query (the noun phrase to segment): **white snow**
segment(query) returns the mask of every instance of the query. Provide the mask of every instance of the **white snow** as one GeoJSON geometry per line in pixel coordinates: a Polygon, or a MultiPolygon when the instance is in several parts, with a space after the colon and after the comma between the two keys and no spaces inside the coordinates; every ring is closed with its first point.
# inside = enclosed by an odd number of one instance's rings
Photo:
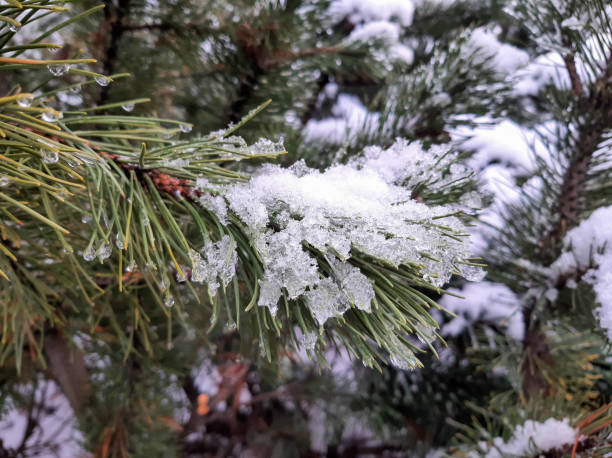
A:
{"type": "Polygon", "coordinates": [[[535,134],[523,128],[509,120],[504,120],[493,125],[487,125],[488,120],[484,118],[476,120],[478,126],[474,129],[463,127],[456,129],[454,133],[455,138],[467,137],[460,145],[464,149],[477,151],[468,160],[468,165],[476,170],[482,170],[492,162],[499,162],[514,169],[519,173],[526,173],[534,168],[533,154],[529,146],[535,139],[535,134]]]}
{"type": "MultiPolygon", "coordinates": [[[[380,116],[378,113],[369,112],[357,96],[345,94],[339,94],[335,104],[332,108],[332,117],[320,120],[312,119],[304,126],[303,135],[305,141],[314,143],[323,142],[335,144],[342,144],[350,140],[360,133],[373,131],[378,127],[380,116]]],[[[332,83],[330,91],[337,90],[337,85],[332,83]]],[[[330,85],[326,85],[326,91],[330,85]]]]}
{"type": "Polygon", "coordinates": [[[412,24],[414,12],[414,6],[410,0],[336,0],[330,6],[328,12],[333,21],[337,23],[346,19],[355,27],[347,39],[348,43],[359,41],[364,42],[375,40],[383,41],[388,49],[375,53],[374,57],[385,64],[390,59],[391,61],[398,60],[411,64],[413,60],[413,50],[401,42],[400,36],[402,27],[407,27],[412,24]]]}
{"type": "MultiPolygon", "coordinates": [[[[517,426],[512,437],[506,442],[500,437],[495,438],[492,444],[479,443],[480,447],[486,450],[485,458],[502,458],[532,456],[536,456],[540,453],[546,452],[554,449],[573,444],[576,438],[576,432],[569,424],[568,419],[558,420],[550,418],[543,422],[538,422],[531,420],[526,421],[523,425],[517,426]]],[[[470,457],[483,456],[471,453],[470,457]]]]}
{"type": "Polygon", "coordinates": [[[489,58],[489,66],[501,74],[510,74],[529,63],[529,56],[526,52],[506,43],[502,43],[498,40],[496,31],[481,27],[473,30],[468,41],[468,48],[475,50],[479,50],[489,58]]]}
{"type": "Polygon", "coordinates": [[[507,330],[508,335],[516,340],[522,340],[524,333],[524,323],[519,299],[506,285],[484,281],[477,283],[469,283],[461,290],[451,287],[448,291],[452,293],[462,295],[465,299],[447,295],[440,300],[440,305],[446,308],[457,315],[442,327],[441,332],[443,336],[456,336],[477,321],[483,321],[498,325],[503,325],[507,330]]]}
{"type": "Polygon", "coordinates": [[[600,305],[596,310],[602,328],[607,331],[608,338],[612,341],[612,206],[598,208],[586,219],[567,233],[564,239],[564,252],[550,267],[551,275],[554,279],[561,275],[570,274],[575,271],[589,269],[582,279],[592,285],[596,298],[600,305]]]}
{"type": "Polygon", "coordinates": [[[340,21],[345,18],[354,24],[358,24],[375,21],[387,21],[396,20],[403,26],[408,26],[412,24],[414,12],[414,6],[411,0],[336,0],[329,6],[329,13],[336,21],[340,21]]]}
{"type": "Polygon", "coordinates": [[[368,311],[373,294],[372,287],[366,277],[354,266],[348,262],[354,249],[396,265],[409,263],[420,265],[422,278],[442,287],[457,268],[467,279],[482,279],[483,270],[461,263],[470,256],[469,243],[445,236],[446,230],[461,236],[466,235],[463,223],[455,217],[445,216],[456,211],[443,206],[431,207],[411,199],[410,187],[418,181],[436,177],[439,186],[466,175],[469,171],[462,167],[451,167],[451,171],[443,177],[435,163],[453,160],[454,155],[441,148],[434,148],[425,153],[417,142],[412,144],[399,140],[387,150],[376,147],[367,148],[362,157],[346,165],[335,165],[322,172],[308,168],[302,161],[287,169],[272,165],[264,166],[248,183],[231,186],[225,194],[231,208],[248,227],[255,247],[264,264],[264,278],[260,282],[259,305],[268,307],[274,314],[283,288],[291,300],[303,296],[319,323],[323,324],[329,317],[341,314],[351,306],[368,311]],[[326,255],[332,275],[322,278],[315,258],[304,248],[304,243],[326,255]]]}
{"type": "Polygon", "coordinates": [[[571,85],[566,68],[562,56],[555,52],[551,52],[539,56],[527,65],[516,72],[514,76],[515,82],[513,92],[517,95],[535,95],[547,85],[553,85],[561,89],[568,89],[571,85]]]}
{"type": "Polygon", "coordinates": [[[392,57],[392,60],[400,60],[410,64],[413,60],[414,54],[412,49],[401,43],[400,36],[400,25],[386,21],[373,21],[355,28],[347,38],[347,42],[351,43],[360,41],[365,43],[377,40],[386,44],[388,51],[380,53],[376,57],[381,61],[385,61],[387,57],[392,57]]]}

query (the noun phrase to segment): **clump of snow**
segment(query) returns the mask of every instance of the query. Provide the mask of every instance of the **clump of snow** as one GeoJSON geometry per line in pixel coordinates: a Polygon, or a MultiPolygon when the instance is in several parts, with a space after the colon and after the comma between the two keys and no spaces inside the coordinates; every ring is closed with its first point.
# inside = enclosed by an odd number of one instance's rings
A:
{"type": "Polygon", "coordinates": [[[390,21],[395,19],[403,26],[408,26],[412,24],[414,12],[414,6],[411,0],[336,0],[329,6],[329,14],[337,21],[347,18],[353,24],[358,24],[375,21],[390,21]]]}
{"type": "Polygon", "coordinates": [[[362,157],[346,165],[335,165],[322,172],[308,168],[302,161],[286,169],[273,165],[266,165],[247,183],[233,185],[224,193],[230,208],[248,227],[255,248],[264,265],[264,274],[260,284],[259,305],[268,307],[272,313],[276,313],[278,301],[284,291],[290,300],[303,297],[321,325],[331,316],[340,315],[351,306],[368,311],[374,294],[370,282],[351,261],[351,250],[356,250],[394,265],[407,264],[419,266],[423,279],[437,286],[445,284],[454,272],[461,272],[468,279],[480,280],[483,274],[482,270],[462,263],[470,256],[469,244],[461,238],[467,235],[463,222],[451,215],[457,210],[442,206],[431,207],[412,199],[410,186],[429,177],[437,177],[438,184],[463,178],[468,173],[464,167],[452,167],[442,175],[444,161],[450,161],[454,156],[439,148],[425,152],[418,143],[412,144],[399,140],[387,151],[377,147],[369,147],[362,157]],[[327,275],[323,275],[313,251],[317,251],[327,256],[327,275]]]}
{"type": "Polygon", "coordinates": [[[567,233],[564,239],[564,251],[561,255],[550,267],[552,279],[578,271],[589,269],[582,279],[591,284],[600,305],[596,310],[602,327],[607,331],[608,338],[612,341],[612,206],[598,208],[586,219],[567,233]]]}
{"type": "Polygon", "coordinates": [[[479,50],[489,58],[489,66],[494,70],[501,74],[509,74],[526,65],[529,63],[529,56],[526,52],[508,44],[502,43],[498,40],[495,31],[482,27],[473,30],[468,41],[467,46],[473,50],[479,50]]]}
{"type": "Polygon", "coordinates": [[[199,200],[202,207],[207,209],[216,214],[219,220],[222,225],[227,225],[227,206],[225,200],[220,196],[215,196],[208,194],[202,194],[199,200]]]}
{"type": "Polygon", "coordinates": [[[494,125],[487,125],[485,120],[478,120],[479,125],[474,129],[463,127],[456,129],[453,136],[458,139],[465,135],[466,139],[461,144],[462,148],[476,151],[468,160],[468,164],[476,170],[481,170],[494,161],[515,169],[519,173],[526,173],[534,168],[533,154],[529,146],[535,139],[535,134],[508,120],[504,120],[494,125]]]}
{"type": "MultiPolygon", "coordinates": [[[[357,96],[345,94],[340,94],[337,98],[335,105],[332,108],[332,117],[320,120],[314,119],[309,120],[305,126],[303,132],[304,139],[308,142],[328,142],[334,144],[342,144],[355,137],[357,134],[365,132],[373,132],[377,129],[379,124],[380,114],[369,112],[357,96]]],[[[338,87],[335,83],[331,83],[326,86],[326,92],[329,87],[331,92],[338,87]]]]}
{"type": "Polygon", "coordinates": [[[536,95],[543,88],[548,85],[553,85],[564,90],[571,86],[563,58],[559,53],[551,52],[539,56],[523,68],[519,69],[514,76],[515,82],[513,90],[514,94],[519,95],[536,95]]]}
{"type": "Polygon", "coordinates": [[[383,61],[390,56],[394,60],[400,60],[406,63],[412,63],[414,56],[413,50],[401,43],[400,36],[400,25],[386,21],[374,21],[355,28],[347,38],[347,42],[362,42],[366,43],[376,40],[385,44],[387,48],[380,56],[376,56],[378,60],[383,61]]]}
{"type": "Polygon", "coordinates": [[[508,335],[516,340],[522,340],[524,336],[524,322],[519,299],[506,285],[489,282],[467,283],[462,290],[450,288],[449,292],[462,295],[465,299],[449,295],[445,295],[440,301],[440,305],[457,315],[442,327],[441,334],[445,336],[456,336],[477,321],[483,321],[497,325],[503,325],[507,330],[508,335]]]}
{"type": "Polygon", "coordinates": [[[414,4],[409,0],[337,0],[331,3],[328,13],[334,22],[339,22],[346,19],[355,27],[347,39],[349,43],[360,41],[367,42],[374,40],[383,41],[386,45],[387,49],[382,52],[378,52],[374,57],[383,62],[390,60],[399,60],[411,64],[413,60],[413,50],[401,42],[400,38],[401,32],[401,27],[407,27],[412,24],[414,12],[414,4]]]}
{"type": "MultiPolygon", "coordinates": [[[[486,450],[485,458],[498,458],[532,456],[536,456],[541,453],[565,446],[573,444],[576,438],[577,431],[569,425],[568,419],[558,420],[550,418],[543,422],[538,422],[531,420],[526,421],[523,425],[517,426],[511,438],[506,442],[500,437],[494,438],[492,444],[479,443],[480,447],[486,450]]],[[[481,455],[471,454],[475,457],[481,455]]]]}

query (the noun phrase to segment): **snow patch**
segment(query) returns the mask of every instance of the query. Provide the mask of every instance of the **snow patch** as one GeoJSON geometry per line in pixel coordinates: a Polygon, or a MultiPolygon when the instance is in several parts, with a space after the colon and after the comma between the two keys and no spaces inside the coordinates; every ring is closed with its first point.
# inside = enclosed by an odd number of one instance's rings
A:
{"type": "MultiPolygon", "coordinates": [[[[531,456],[535,456],[541,453],[557,448],[573,444],[576,438],[576,431],[569,424],[568,419],[558,420],[550,418],[543,422],[538,422],[531,420],[527,421],[522,425],[517,426],[511,438],[506,442],[500,437],[495,438],[492,445],[481,443],[479,445],[486,450],[485,458],[495,458],[531,456]]],[[[483,455],[470,454],[475,457],[483,455]]]]}
{"type": "Polygon", "coordinates": [[[582,280],[592,285],[598,301],[600,305],[596,310],[602,328],[606,330],[608,338],[612,341],[612,206],[598,208],[586,219],[567,233],[564,239],[564,252],[550,267],[552,279],[581,270],[588,270],[582,277],[582,280]]]}
{"type": "Polygon", "coordinates": [[[502,74],[510,74],[525,65],[529,64],[529,56],[526,52],[507,44],[499,42],[495,31],[482,27],[473,30],[467,45],[473,50],[481,50],[489,59],[489,64],[492,69],[502,74]]]}
{"type": "Polygon", "coordinates": [[[483,321],[497,325],[503,325],[507,330],[508,335],[518,341],[522,340],[524,335],[524,324],[519,299],[506,285],[484,281],[486,282],[466,284],[462,290],[451,288],[447,291],[461,295],[466,299],[445,295],[440,301],[440,305],[458,315],[442,327],[441,332],[443,336],[456,336],[478,321],[483,321]]]}
{"type": "Polygon", "coordinates": [[[377,147],[366,148],[364,156],[345,165],[335,165],[322,172],[309,168],[301,161],[286,169],[273,165],[266,165],[247,183],[230,186],[225,195],[231,208],[248,227],[256,250],[264,265],[264,274],[260,284],[259,305],[268,307],[272,314],[276,313],[278,300],[283,293],[290,299],[304,298],[318,322],[322,324],[330,317],[340,315],[351,306],[368,312],[374,293],[369,280],[350,261],[352,248],[395,265],[403,264],[420,265],[423,279],[437,286],[443,286],[457,269],[468,279],[479,280],[484,275],[481,269],[463,263],[470,255],[469,243],[444,234],[467,235],[463,223],[451,215],[457,210],[444,206],[430,207],[411,198],[411,186],[430,177],[440,186],[465,176],[470,172],[463,167],[449,165],[456,157],[440,147],[424,151],[419,144],[399,140],[387,150],[377,147]],[[329,267],[327,275],[323,277],[313,250],[323,254],[329,267]]]}

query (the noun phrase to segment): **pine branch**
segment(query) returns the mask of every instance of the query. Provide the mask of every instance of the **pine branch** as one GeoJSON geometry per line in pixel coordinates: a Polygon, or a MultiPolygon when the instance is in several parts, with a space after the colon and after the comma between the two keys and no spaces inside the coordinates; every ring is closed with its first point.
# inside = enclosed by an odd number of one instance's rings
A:
{"type": "MultiPolygon", "coordinates": [[[[566,63],[576,101],[576,105],[584,119],[579,126],[576,140],[560,186],[559,195],[556,206],[556,212],[559,216],[552,230],[542,242],[543,247],[558,248],[565,234],[579,223],[584,211],[586,186],[588,181],[593,157],[605,133],[612,128],[612,83],[610,79],[612,60],[608,61],[605,71],[600,74],[590,88],[589,95],[584,99],[582,85],[576,71],[573,55],[569,54],[566,58],[566,63]]],[[[555,258],[548,258],[551,263],[555,258]]]]}

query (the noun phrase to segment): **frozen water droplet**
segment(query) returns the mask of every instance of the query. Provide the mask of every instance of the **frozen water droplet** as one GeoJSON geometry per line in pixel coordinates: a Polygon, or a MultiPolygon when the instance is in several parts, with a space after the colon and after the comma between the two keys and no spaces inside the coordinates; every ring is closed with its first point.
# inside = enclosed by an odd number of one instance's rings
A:
{"type": "Polygon", "coordinates": [[[110,257],[110,256],[112,252],[112,245],[109,243],[105,243],[103,242],[99,247],[97,251],[97,254],[100,260],[102,261],[110,257]]]}
{"type": "Polygon", "coordinates": [[[181,132],[186,133],[188,133],[192,131],[193,126],[188,124],[181,124],[180,127],[181,132]]]}
{"type": "Polygon", "coordinates": [[[22,26],[14,23],[8,23],[8,27],[11,32],[16,32],[20,30],[22,26]]]}
{"type": "Polygon", "coordinates": [[[31,95],[28,95],[28,96],[21,98],[17,100],[17,104],[22,107],[30,107],[32,102],[34,99],[35,98],[31,95]]]}
{"type": "Polygon", "coordinates": [[[83,253],[83,258],[87,261],[92,261],[94,260],[96,256],[96,252],[94,248],[91,246],[90,245],[83,253]]]}
{"type": "Polygon", "coordinates": [[[237,329],[237,326],[235,322],[231,321],[226,323],[223,330],[225,333],[232,332],[237,329]]]}
{"type": "Polygon", "coordinates": [[[59,155],[57,151],[53,150],[44,149],[42,150],[41,151],[42,157],[42,161],[47,164],[50,164],[57,163],[59,159],[59,155]]]}
{"type": "Polygon", "coordinates": [[[123,250],[124,248],[125,238],[121,233],[117,233],[116,236],[115,244],[119,250],[123,250]]]}
{"type": "Polygon", "coordinates": [[[68,92],[75,94],[77,94],[81,92],[81,86],[79,85],[75,85],[77,86],[70,87],[68,90],[68,92]]]}
{"type": "Polygon", "coordinates": [[[98,75],[100,76],[95,76],[94,78],[97,84],[104,87],[109,85],[111,81],[111,79],[103,75],[98,75]]]}
{"type": "Polygon", "coordinates": [[[83,215],[81,218],[81,220],[82,224],[86,224],[90,223],[92,219],[90,215],[83,215]]]}
{"type": "Polygon", "coordinates": [[[485,270],[477,266],[466,265],[461,267],[462,276],[467,280],[477,282],[483,280],[487,273],[485,270]]]}
{"type": "Polygon", "coordinates": [[[415,357],[413,353],[407,350],[403,352],[402,351],[402,355],[390,355],[390,362],[396,367],[403,370],[412,370],[418,368],[418,361],[416,357],[415,357]]]}
{"type": "Polygon", "coordinates": [[[57,122],[58,120],[63,118],[63,114],[61,112],[54,110],[47,110],[42,113],[42,120],[46,122],[57,122]]]}
{"type": "Polygon", "coordinates": [[[129,103],[121,105],[121,107],[124,111],[129,112],[133,111],[135,104],[131,103],[129,103]]]}
{"type": "Polygon", "coordinates": [[[64,75],[69,70],[70,66],[67,64],[59,64],[57,65],[50,65],[47,67],[51,74],[58,77],[64,75]]]}
{"type": "Polygon", "coordinates": [[[66,162],[67,164],[70,168],[74,168],[80,165],[81,165],[81,163],[71,158],[66,158],[66,162]]]}
{"type": "Polygon", "coordinates": [[[164,304],[167,308],[171,308],[174,306],[175,302],[173,295],[169,293],[168,292],[165,296],[164,300],[164,304]]]}
{"type": "Polygon", "coordinates": [[[164,279],[163,278],[159,284],[160,290],[163,292],[167,290],[167,285],[164,279]]]}
{"type": "Polygon", "coordinates": [[[127,272],[133,272],[137,269],[137,265],[135,261],[133,260],[131,260],[124,270],[127,272]]]}
{"type": "Polygon", "coordinates": [[[0,187],[3,187],[8,185],[10,180],[10,178],[4,175],[0,176],[0,187]]]}

